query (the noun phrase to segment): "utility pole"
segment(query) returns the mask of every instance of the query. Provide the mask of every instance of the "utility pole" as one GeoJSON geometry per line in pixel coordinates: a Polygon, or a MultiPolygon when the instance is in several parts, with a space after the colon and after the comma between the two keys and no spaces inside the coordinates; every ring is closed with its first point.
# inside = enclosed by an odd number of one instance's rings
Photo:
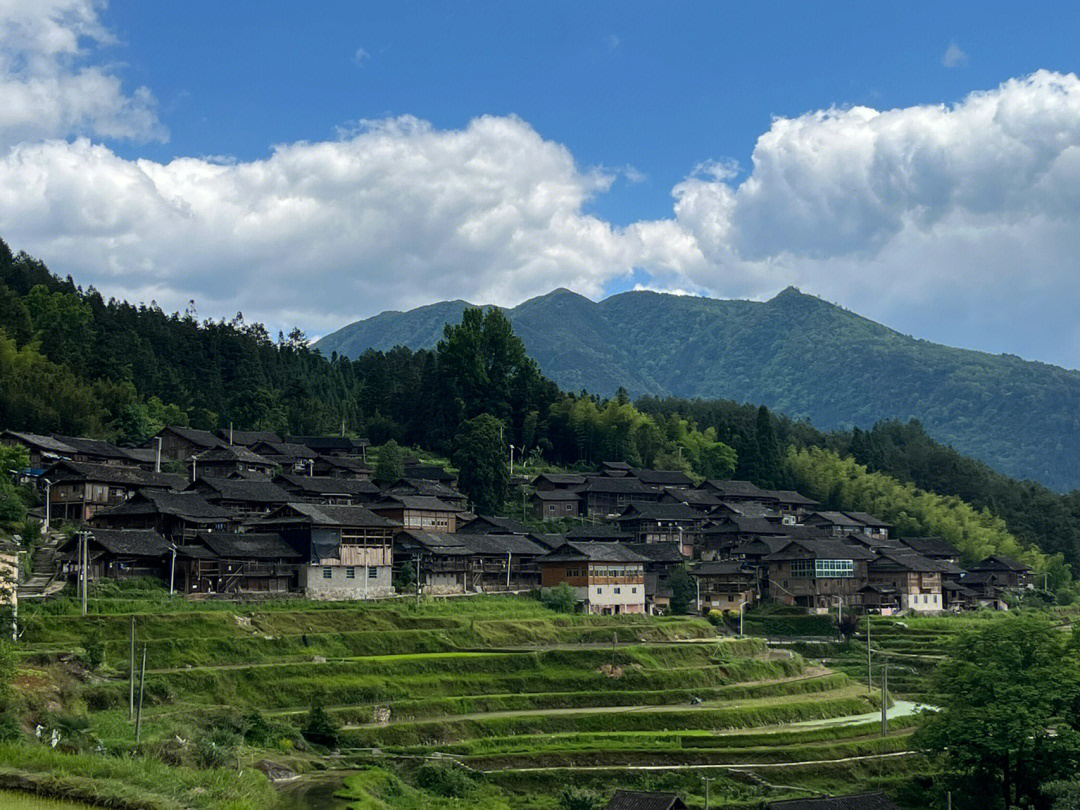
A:
{"type": "Polygon", "coordinates": [[[141,733],[141,721],[143,704],[145,681],[145,667],[146,661],[147,645],[144,645],[140,678],[139,695],[136,719],[136,734],[135,741],[137,745],[139,741],[141,733]]]}
{"type": "Polygon", "coordinates": [[[868,694],[872,694],[873,689],[872,684],[872,680],[871,669],[872,665],[871,660],[871,631],[870,614],[868,609],[866,621],[867,625],[866,631],[867,635],[866,646],[867,644],[867,672],[868,694]]]}
{"type": "Polygon", "coordinates": [[[617,635],[617,631],[613,631],[612,636],[612,644],[611,667],[612,672],[614,672],[616,665],[616,657],[617,635]]]}
{"type": "Polygon", "coordinates": [[[50,529],[51,513],[51,506],[50,502],[51,498],[50,494],[52,482],[50,480],[42,478],[42,481],[45,486],[45,505],[43,531],[47,535],[50,529]]]}
{"type": "Polygon", "coordinates": [[[134,702],[135,692],[136,647],[136,621],[133,614],[130,624],[129,674],[129,722],[134,721],[135,717],[135,706],[134,702]]]}
{"type": "Polygon", "coordinates": [[[81,597],[81,615],[85,617],[87,613],[88,570],[88,532],[79,532],[79,539],[81,558],[81,578],[82,582],[81,597]]]}
{"type": "Polygon", "coordinates": [[[881,736],[886,738],[888,730],[887,704],[888,700],[888,666],[887,653],[882,653],[883,667],[881,699],[881,736]]]}
{"type": "Polygon", "coordinates": [[[710,810],[710,783],[715,780],[716,777],[701,777],[705,784],[705,810],[710,810]]]}
{"type": "Polygon", "coordinates": [[[161,452],[162,440],[160,436],[154,438],[155,448],[155,473],[161,473],[161,452]]]}

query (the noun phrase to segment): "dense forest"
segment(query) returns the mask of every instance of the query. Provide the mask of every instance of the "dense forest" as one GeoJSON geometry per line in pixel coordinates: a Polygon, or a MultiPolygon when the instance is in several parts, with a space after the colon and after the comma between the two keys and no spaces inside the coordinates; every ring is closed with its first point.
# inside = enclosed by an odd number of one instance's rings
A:
{"type": "MultiPolygon", "coordinates": [[[[1034,479],[1062,491],[1080,487],[1080,373],[1007,355],[995,355],[939,345],[902,334],[791,287],[767,302],[713,299],[633,291],[595,302],[561,289],[504,311],[543,373],[567,390],[583,389],[611,397],[622,386],[635,398],[642,395],[750,401],[828,430],[872,427],[878,421],[918,419],[932,437],[1015,477],[1034,479]]],[[[415,349],[435,347],[445,323],[458,323],[467,303],[452,300],[405,312],[388,312],[345,327],[319,341],[318,349],[356,357],[369,347],[384,351],[400,344],[415,349]]]]}
{"type": "MultiPolygon", "coordinates": [[[[1039,484],[1017,481],[932,440],[918,423],[883,422],[870,430],[822,432],[807,422],[772,413],[767,408],[721,400],[640,397],[633,402],[622,390],[607,400],[587,393],[567,393],[544,377],[502,312],[471,310],[430,349],[367,350],[353,360],[312,350],[299,330],[273,339],[261,325],[246,323],[240,314],[230,321],[198,320],[193,305],[183,314],[109,299],[50,273],[43,263],[0,244],[0,428],[99,436],[123,443],[139,443],[167,423],[214,429],[229,425],[297,434],[348,431],[380,443],[390,440],[450,455],[459,425],[486,413],[498,419],[521,456],[565,466],[591,467],[602,460],[624,460],[636,465],[684,469],[699,476],[748,478],[765,487],[805,486],[789,454],[817,447],[921,491],[955,498],[1000,518],[1006,530],[1025,546],[1034,544],[1072,564],[1080,562],[1080,493],[1059,494],[1039,484]]],[[[909,533],[931,524],[897,521],[909,533]]],[[[851,499],[829,505],[862,508],[851,499]]]]}

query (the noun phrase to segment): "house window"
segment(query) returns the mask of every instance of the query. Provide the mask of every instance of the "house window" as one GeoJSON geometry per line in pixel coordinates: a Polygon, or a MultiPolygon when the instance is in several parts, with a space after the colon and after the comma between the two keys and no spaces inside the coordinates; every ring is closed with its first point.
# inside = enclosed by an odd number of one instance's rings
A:
{"type": "Polygon", "coordinates": [[[614,589],[614,593],[617,595],[618,595],[622,592],[621,591],[620,587],[616,586],[614,589]]]}
{"type": "Polygon", "coordinates": [[[631,592],[632,594],[636,594],[637,590],[636,586],[634,586],[633,588],[632,586],[631,592]]]}
{"type": "Polygon", "coordinates": [[[322,571],[322,579],[332,579],[332,566],[323,566],[322,571]]]}
{"type": "Polygon", "coordinates": [[[347,566],[345,574],[347,579],[355,579],[355,566],[347,566]]]}
{"type": "Polygon", "coordinates": [[[368,570],[368,579],[371,580],[377,579],[378,575],[378,571],[377,567],[368,567],[367,572],[368,570]]]}

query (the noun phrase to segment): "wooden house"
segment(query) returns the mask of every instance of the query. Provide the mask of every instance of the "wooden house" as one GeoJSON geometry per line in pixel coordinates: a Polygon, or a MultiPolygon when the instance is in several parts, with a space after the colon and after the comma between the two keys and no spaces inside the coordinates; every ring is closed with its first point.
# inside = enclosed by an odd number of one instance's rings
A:
{"type": "Polygon", "coordinates": [[[85,523],[101,510],[123,503],[141,489],[168,489],[184,487],[184,476],[149,472],[141,469],[111,464],[100,464],[72,461],[60,461],[48,468],[42,477],[49,482],[48,492],[51,524],[58,525],[65,522],[85,523]]]}
{"type": "Polygon", "coordinates": [[[481,593],[533,590],[540,586],[539,559],[548,553],[549,549],[527,537],[509,534],[470,534],[421,531],[408,528],[394,537],[395,559],[398,565],[409,559],[422,585],[422,592],[430,594],[481,593]]]}
{"type": "Polygon", "coordinates": [[[860,522],[863,527],[861,531],[876,540],[888,540],[892,525],[867,512],[851,511],[845,513],[848,517],[860,522]]]}
{"type": "Polygon", "coordinates": [[[580,515],[582,498],[577,493],[570,489],[536,489],[531,495],[532,513],[535,519],[547,521],[576,517],[580,515]]]}
{"type": "Polygon", "coordinates": [[[604,517],[617,514],[633,503],[652,503],[659,502],[661,495],[660,491],[642,484],[638,479],[629,476],[621,477],[602,476],[591,479],[580,494],[585,498],[584,514],[590,517],[604,517]]]}
{"type": "Polygon", "coordinates": [[[1003,555],[992,555],[967,568],[970,574],[993,574],[996,582],[1000,587],[1013,590],[1023,588],[1030,585],[1032,569],[1028,566],[1003,555]]]}
{"type": "Polygon", "coordinates": [[[176,426],[167,426],[157,433],[154,437],[143,443],[142,447],[154,450],[160,445],[160,451],[163,459],[187,462],[192,456],[210,449],[224,445],[223,441],[208,431],[176,426]]]}
{"type": "Polygon", "coordinates": [[[120,529],[153,529],[173,545],[184,545],[202,532],[232,531],[236,526],[239,520],[232,511],[209,503],[200,492],[187,491],[181,492],[143,488],[125,502],[96,512],[90,521],[93,528],[120,529]]]}
{"type": "Polygon", "coordinates": [[[773,490],[768,492],[775,500],[775,504],[783,522],[790,525],[802,523],[806,518],[820,507],[819,502],[807,497],[796,491],[788,490],[773,490]]]}
{"type": "Polygon", "coordinates": [[[641,614],[645,612],[645,599],[644,558],[617,543],[567,542],[540,559],[543,587],[554,587],[564,582],[571,587],[587,613],[610,615],[630,613],[641,614]]]}
{"type": "Polygon", "coordinates": [[[684,567],[687,559],[677,542],[629,542],[621,545],[626,549],[644,558],[645,604],[646,612],[652,615],[663,615],[669,611],[672,594],[669,579],[676,570],[684,567]]]}
{"type": "Polygon", "coordinates": [[[5,430],[0,435],[0,444],[7,446],[19,446],[25,448],[29,456],[29,473],[34,474],[39,474],[55,463],[62,460],[75,460],[76,452],[72,447],[50,436],[24,432],[5,430]]]}
{"type": "Polygon", "coordinates": [[[244,447],[236,445],[221,445],[204,451],[193,456],[191,460],[191,479],[216,477],[225,478],[252,473],[270,477],[275,468],[275,464],[264,457],[244,447]]]}
{"type": "Polygon", "coordinates": [[[942,591],[942,567],[936,562],[907,549],[879,549],[877,557],[868,563],[868,584],[890,587],[896,592],[899,603],[899,609],[920,612],[939,612],[945,609],[942,591]]]}
{"type": "Polygon", "coordinates": [[[600,469],[602,475],[610,477],[624,477],[630,474],[633,468],[630,464],[620,461],[605,461],[601,462],[600,469]]]}
{"type": "Polygon", "coordinates": [[[744,561],[733,560],[702,562],[690,571],[700,595],[700,608],[703,614],[712,609],[725,610],[738,610],[740,605],[752,605],[757,599],[758,575],[753,565],[744,561]]]}
{"type": "Polygon", "coordinates": [[[568,490],[577,491],[587,483],[586,477],[578,473],[542,473],[532,478],[531,485],[536,491],[568,490]]]}
{"type": "Polygon", "coordinates": [[[704,514],[699,510],[682,503],[660,503],[635,503],[627,506],[614,521],[620,529],[630,535],[633,540],[644,543],[676,543],[685,556],[692,556],[696,542],[697,534],[704,521],[704,514]]]}
{"type": "MultiPolygon", "coordinates": [[[[89,582],[105,579],[119,580],[137,577],[152,577],[168,581],[173,546],[154,529],[126,529],[120,530],[92,529],[86,541],[89,561],[87,575],[89,582]]],[[[77,579],[81,563],[79,550],[80,538],[74,537],[60,545],[57,553],[60,560],[63,574],[73,581],[77,579]]]]}
{"type": "Polygon", "coordinates": [[[298,587],[309,599],[352,600],[392,595],[393,535],[402,526],[398,522],[377,514],[362,506],[301,503],[291,502],[277,509],[257,524],[257,530],[279,533],[301,556],[298,571],[298,587]]]}
{"type": "Polygon", "coordinates": [[[389,495],[370,505],[370,509],[376,514],[389,518],[405,528],[412,528],[453,533],[457,530],[457,519],[462,510],[435,497],[408,495],[389,495]]]}
{"type": "Polygon", "coordinates": [[[314,463],[318,454],[302,444],[267,440],[261,440],[250,446],[250,450],[271,462],[274,466],[285,472],[314,475],[314,463]]]}
{"type": "Polygon", "coordinates": [[[316,476],[327,476],[370,481],[373,473],[371,468],[364,460],[357,458],[320,455],[316,457],[312,466],[312,474],[316,476]]]}
{"type": "Polygon", "coordinates": [[[186,594],[282,594],[296,589],[301,554],[275,533],[261,532],[244,533],[226,532],[200,533],[187,544],[177,548],[178,559],[177,588],[186,594]]]}
{"type": "Polygon", "coordinates": [[[695,551],[695,555],[703,560],[726,559],[732,557],[734,549],[752,540],[763,538],[789,536],[791,528],[764,518],[755,518],[732,515],[722,518],[714,523],[702,525],[698,531],[695,551]]]}
{"type": "Polygon", "coordinates": [[[807,540],[793,539],[778,551],[767,557],[769,595],[773,600],[802,607],[818,612],[826,612],[840,600],[846,605],[858,604],[858,592],[867,582],[867,564],[874,554],[860,547],[835,540],[807,540]]]}
{"type": "Polygon", "coordinates": [[[816,511],[807,516],[804,521],[805,525],[815,527],[834,538],[842,538],[850,534],[863,531],[866,527],[862,521],[842,512],[834,511],[816,511]]]}
{"type": "Polygon", "coordinates": [[[440,483],[453,489],[457,489],[458,483],[457,476],[440,465],[434,465],[422,464],[414,459],[406,459],[404,467],[404,477],[412,479],[423,479],[440,483]]]}
{"type": "Polygon", "coordinates": [[[723,479],[708,479],[699,484],[697,488],[716,493],[720,499],[736,503],[746,501],[754,501],[768,503],[776,503],[775,493],[763,489],[748,481],[723,479]]]}

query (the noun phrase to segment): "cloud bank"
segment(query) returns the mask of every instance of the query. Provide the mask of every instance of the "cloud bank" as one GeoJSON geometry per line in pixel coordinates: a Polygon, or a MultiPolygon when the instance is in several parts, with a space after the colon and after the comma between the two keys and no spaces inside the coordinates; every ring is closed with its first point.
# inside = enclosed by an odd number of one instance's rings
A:
{"type": "Polygon", "coordinates": [[[277,329],[297,324],[318,335],[361,316],[455,297],[510,305],[561,285],[594,297],[645,278],[649,288],[734,296],[765,297],[792,283],[910,332],[941,341],[1018,353],[1075,367],[1080,365],[1080,331],[1072,302],[1080,296],[1080,79],[1043,70],[945,105],[879,110],[858,106],[777,119],[757,140],[749,167],[705,160],[672,189],[672,216],[618,227],[588,212],[590,199],[611,192],[614,174],[578,165],[568,147],[546,139],[520,118],[483,116],[459,130],[440,130],[411,116],[366,122],[335,140],[276,145],[265,159],[228,163],[186,156],[166,163],[120,158],[106,142],[166,137],[148,89],[126,92],[116,73],[88,63],[95,49],[111,43],[92,3],[56,0],[37,15],[10,0],[0,4],[0,92],[18,100],[0,111],[0,237],[105,292],[180,310],[194,298],[202,315],[229,316],[239,310],[277,329]],[[94,104],[70,87],[93,88],[94,104]]]}

